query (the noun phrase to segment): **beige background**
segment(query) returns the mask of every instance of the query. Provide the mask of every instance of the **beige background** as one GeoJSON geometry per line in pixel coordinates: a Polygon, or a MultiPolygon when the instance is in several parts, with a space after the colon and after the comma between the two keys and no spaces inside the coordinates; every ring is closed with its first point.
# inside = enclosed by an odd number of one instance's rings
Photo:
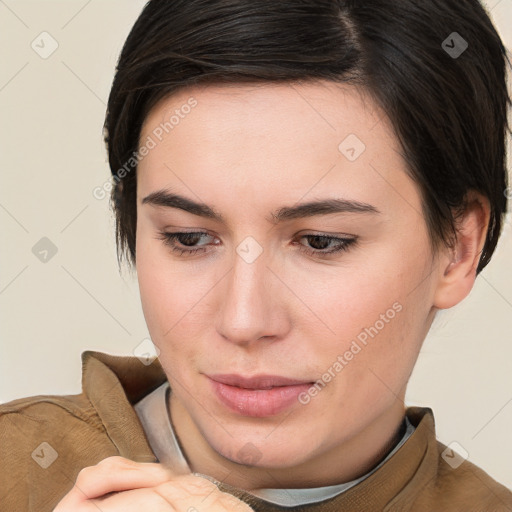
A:
{"type": "MultiPolygon", "coordinates": [[[[110,178],[101,130],[115,63],[125,38],[145,2],[138,0],[104,0],[26,1],[0,0],[0,43],[3,51],[0,72],[0,224],[1,228],[0,275],[0,401],[40,394],[75,394],[81,390],[81,351],[89,349],[129,355],[148,335],[140,305],[136,278],[127,274],[119,277],[114,246],[114,225],[106,200],[96,200],[91,192],[110,178]],[[43,60],[30,45],[45,30],[59,43],[55,53],[43,60]],[[44,264],[32,252],[33,246],[45,236],[57,247],[57,253],[44,264]]],[[[433,407],[440,439],[447,444],[456,440],[469,454],[469,458],[507,486],[512,487],[512,227],[509,215],[505,231],[491,265],[483,272],[469,298],[454,309],[440,313],[425,344],[409,386],[407,403],[433,407]]],[[[507,46],[512,46],[512,0],[490,0],[487,4],[507,46]]],[[[51,39],[46,39],[45,50],[51,49],[51,39]]]]}

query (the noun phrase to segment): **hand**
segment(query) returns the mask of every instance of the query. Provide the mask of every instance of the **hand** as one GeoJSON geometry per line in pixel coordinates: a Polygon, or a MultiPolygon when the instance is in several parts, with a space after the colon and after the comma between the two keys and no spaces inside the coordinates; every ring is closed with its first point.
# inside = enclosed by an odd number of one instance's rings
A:
{"type": "Polygon", "coordinates": [[[79,473],[74,487],[59,503],[53,512],[138,512],[145,510],[156,512],[253,512],[249,506],[232,495],[219,490],[215,484],[204,478],[193,475],[174,475],[169,469],[158,463],[138,463],[119,456],[113,456],[102,460],[97,465],[84,468],[79,473]]]}

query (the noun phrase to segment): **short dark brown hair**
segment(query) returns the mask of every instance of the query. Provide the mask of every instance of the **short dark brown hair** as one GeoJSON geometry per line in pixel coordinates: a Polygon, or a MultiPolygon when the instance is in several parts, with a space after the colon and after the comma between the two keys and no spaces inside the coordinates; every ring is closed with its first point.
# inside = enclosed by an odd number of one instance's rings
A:
{"type": "Polygon", "coordinates": [[[510,132],[507,113],[511,102],[507,87],[507,52],[487,12],[477,0],[151,0],[145,6],[128,36],[119,58],[108,102],[104,131],[113,182],[111,205],[116,217],[116,239],[119,265],[123,256],[134,266],[136,260],[135,245],[137,214],[136,191],[139,138],[142,125],[152,107],[160,100],[186,87],[199,84],[331,81],[364,87],[383,109],[390,120],[403,151],[411,178],[417,183],[422,197],[423,211],[433,248],[452,244],[456,236],[456,218],[466,207],[467,192],[475,189],[489,199],[491,210],[490,222],[477,273],[487,265],[496,247],[507,206],[506,134],[510,132]]]}

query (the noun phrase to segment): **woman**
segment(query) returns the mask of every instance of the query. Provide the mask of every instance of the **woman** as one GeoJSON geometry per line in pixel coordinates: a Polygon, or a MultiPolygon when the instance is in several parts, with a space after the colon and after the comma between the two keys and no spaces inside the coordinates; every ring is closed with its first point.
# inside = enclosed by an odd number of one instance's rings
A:
{"type": "Polygon", "coordinates": [[[404,405],[406,385],[437,310],[454,307],[468,295],[479,272],[488,264],[498,241],[507,204],[505,155],[508,97],[505,80],[506,52],[485,11],[476,0],[336,1],[150,1],[136,22],[121,53],[108,105],[104,134],[113,178],[112,203],[116,217],[118,250],[136,268],[145,319],[159,360],[116,357],[91,351],[83,353],[83,393],[75,396],[26,398],[1,406],[0,426],[6,437],[1,449],[6,509],[73,511],[197,510],[406,511],[512,511],[512,493],[469,461],[466,454],[436,440],[432,410],[404,405]],[[33,460],[53,470],[51,481],[35,473],[33,460]],[[20,455],[21,445],[37,446],[30,459],[20,455]],[[29,472],[30,488],[17,482],[29,472]]]}

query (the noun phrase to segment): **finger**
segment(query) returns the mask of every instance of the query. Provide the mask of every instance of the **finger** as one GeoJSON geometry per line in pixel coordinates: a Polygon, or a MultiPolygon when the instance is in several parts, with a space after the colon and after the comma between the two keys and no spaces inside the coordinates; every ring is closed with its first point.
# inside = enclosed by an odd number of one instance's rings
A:
{"type": "Polygon", "coordinates": [[[192,512],[248,512],[252,511],[249,505],[230,494],[222,491],[212,482],[208,479],[192,475],[183,475],[175,478],[171,481],[162,484],[151,489],[162,496],[179,511],[192,512]]]}
{"type": "MultiPolygon", "coordinates": [[[[182,512],[181,509],[176,508],[163,497],[151,489],[141,488],[115,493],[111,495],[100,498],[87,501],[83,504],[90,508],[91,512],[139,512],[143,511],[160,512],[182,512]]],[[[83,512],[90,512],[87,507],[83,512]]]]}
{"type": "Polygon", "coordinates": [[[138,463],[119,456],[105,458],[94,466],[86,467],[79,472],[75,485],[70,493],[70,498],[78,502],[100,497],[108,493],[148,487],[153,487],[170,480],[175,476],[171,470],[158,463],[138,463]]]}

